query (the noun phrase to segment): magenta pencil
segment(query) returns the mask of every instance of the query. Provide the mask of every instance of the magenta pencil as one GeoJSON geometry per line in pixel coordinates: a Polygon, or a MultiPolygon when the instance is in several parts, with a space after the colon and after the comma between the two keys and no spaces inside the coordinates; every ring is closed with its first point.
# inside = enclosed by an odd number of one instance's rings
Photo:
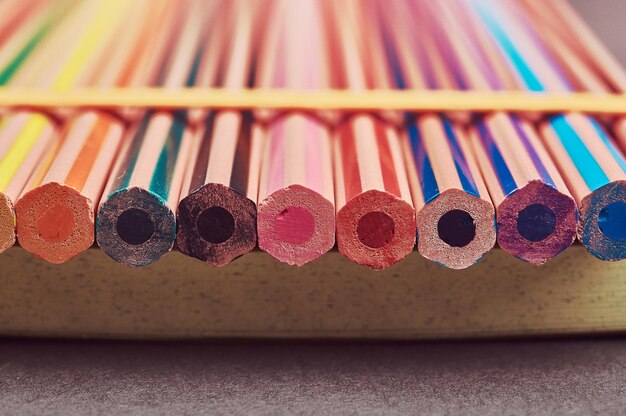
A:
{"type": "MultiPolygon", "coordinates": [[[[330,134],[327,128],[311,117],[303,114],[288,114],[271,123],[265,133],[265,149],[260,180],[258,204],[258,229],[259,247],[277,259],[286,263],[300,266],[317,258],[332,248],[335,240],[335,213],[330,134]]],[[[266,56],[259,69],[257,87],[269,87],[319,90],[329,84],[325,72],[325,57],[322,36],[318,30],[320,23],[319,9],[315,0],[305,0],[297,2],[285,1],[275,3],[276,7],[285,7],[284,17],[280,22],[284,31],[277,37],[266,40],[270,42],[278,42],[277,57],[266,56]],[[264,67],[264,62],[278,61],[276,66],[264,67]]]]}

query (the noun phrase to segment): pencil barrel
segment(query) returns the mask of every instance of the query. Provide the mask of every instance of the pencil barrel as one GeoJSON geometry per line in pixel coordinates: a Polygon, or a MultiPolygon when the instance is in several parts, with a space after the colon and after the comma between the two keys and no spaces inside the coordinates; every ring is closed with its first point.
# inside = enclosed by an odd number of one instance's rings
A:
{"type": "Polygon", "coordinates": [[[18,242],[34,255],[52,263],[65,263],[96,243],[114,260],[133,267],[151,264],[175,248],[212,266],[224,266],[258,247],[281,262],[302,267],[335,247],[349,260],[374,269],[393,267],[417,247],[422,256],[447,268],[462,269],[474,265],[495,246],[528,263],[542,265],[560,254],[578,239],[595,257],[610,261],[626,259],[626,71],[566,0],[545,3],[529,0],[392,1],[188,0],[175,4],[166,0],[26,1],[0,7],[0,252],[18,242]]]}

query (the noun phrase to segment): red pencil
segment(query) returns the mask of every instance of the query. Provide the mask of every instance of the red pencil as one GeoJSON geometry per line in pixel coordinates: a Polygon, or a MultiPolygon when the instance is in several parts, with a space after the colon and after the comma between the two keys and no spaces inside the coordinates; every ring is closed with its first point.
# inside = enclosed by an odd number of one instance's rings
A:
{"type": "MultiPolygon", "coordinates": [[[[371,115],[357,114],[342,123],[336,130],[334,138],[335,162],[335,190],[337,214],[337,245],[342,254],[357,263],[378,269],[389,267],[401,260],[413,250],[415,243],[415,211],[413,207],[398,132],[389,125],[371,115]]],[[[337,45],[331,42],[329,62],[333,63],[334,87],[363,90],[368,88],[362,60],[355,34],[355,27],[345,23],[341,17],[346,13],[340,9],[346,5],[338,2],[325,2],[326,29],[330,31],[332,39],[337,39],[337,45]]]]}

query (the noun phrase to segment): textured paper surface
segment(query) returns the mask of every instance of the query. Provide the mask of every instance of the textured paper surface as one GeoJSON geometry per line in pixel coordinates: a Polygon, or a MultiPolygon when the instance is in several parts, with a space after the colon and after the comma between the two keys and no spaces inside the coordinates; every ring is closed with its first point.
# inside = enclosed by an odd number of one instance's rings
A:
{"type": "Polygon", "coordinates": [[[17,246],[0,255],[0,335],[20,335],[109,338],[162,339],[223,337],[393,338],[398,339],[480,337],[507,335],[556,334],[617,331],[626,329],[626,263],[601,262],[590,255],[580,246],[574,246],[543,267],[531,266],[513,258],[501,250],[494,250],[478,265],[463,271],[448,270],[424,259],[415,252],[394,267],[378,272],[353,264],[334,251],[301,269],[281,264],[263,252],[255,251],[222,268],[216,268],[173,251],[151,266],[134,269],[115,263],[100,250],[92,249],[63,265],[50,265],[33,257],[17,246]]]}

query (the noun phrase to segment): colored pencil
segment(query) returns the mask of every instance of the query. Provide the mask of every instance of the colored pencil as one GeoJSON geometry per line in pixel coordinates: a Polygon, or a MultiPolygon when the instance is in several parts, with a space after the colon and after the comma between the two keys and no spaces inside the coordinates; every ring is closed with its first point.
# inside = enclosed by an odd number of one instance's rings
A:
{"type": "MultiPolygon", "coordinates": [[[[550,13],[541,13],[536,4],[528,1],[521,1],[519,6],[524,7],[535,31],[541,30],[541,39],[549,50],[549,53],[557,59],[560,65],[560,69],[567,73],[569,79],[577,90],[582,90],[591,92],[626,93],[626,73],[623,66],[589,27],[567,1],[558,0],[548,3],[550,13]]],[[[626,117],[621,116],[613,120],[606,118],[602,119],[612,124],[612,128],[622,152],[626,151],[626,117]]]]}
{"type": "MultiPolygon", "coordinates": [[[[334,144],[336,223],[336,238],[339,250],[346,257],[357,263],[377,269],[387,268],[398,262],[414,249],[416,232],[415,215],[408,183],[399,135],[395,129],[374,116],[358,113],[338,126],[333,138],[334,144]]],[[[329,60],[333,65],[333,87],[365,91],[368,87],[354,32],[355,28],[332,19],[341,13],[337,8],[344,7],[340,3],[324,2],[324,17],[329,20],[324,25],[331,34],[329,60]]]]}
{"type": "MultiPolygon", "coordinates": [[[[210,113],[195,138],[178,209],[177,247],[185,254],[217,266],[222,266],[253,249],[257,242],[256,215],[256,201],[258,185],[260,150],[258,142],[253,139],[253,118],[250,112],[223,111],[210,113]]],[[[203,71],[207,76],[206,82],[212,84],[217,81],[221,61],[226,61],[228,72],[222,74],[222,86],[231,90],[245,88],[252,80],[252,55],[255,44],[253,36],[257,25],[253,18],[255,8],[234,7],[230,12],[222,10],[225,28],[218,27],[210,39],[203,71]]]]}
{"type": "MultiPolygon", "coordinates": [[[[258,131],[260,135],[265,135],[264,154],[260,179],[258,205],[258,229],[259,247],[280,261],[293,265],[301,266],[316,259],[333,247],[335,242],[335,214],[330,133],[327,127],[308,115],[295,113],[286,115],[271,123],[266,132],[258,131]]],[[[258,71],[257,87],[266,87],[306,89],[323,89],[328,82],[325,72],[324,38],[317,30],[320,23],[319,11],[314,0],[307,0],[296,3],[288,1],[281,4],[286,8],[285,16],[282,20],[283,32],[268,42],[279,42],[276,57],[266,56],[264,62],[278,61],[277,65],[266,67],[262,63],[258,71]]]]}
{"type": "MultiPolygon", "coordinates": [[[[3,84],[22,86],[36,86],[42,88],[51,88],[61,91],[66,90],[74,84],[72,77],[81,72],[87,64],[89,52],[85,50],[85,45],[93,49],[98,45],[90,42],[97,35],[97,31],[102,29],[101,25],[89,28],[91,22],[97,22],[99,18],[95,16],[101,3],[92,3],[71,9],[69,15],[63,15],[67,10],[67,3],[58,3],[52,11],[52,18],[64,17],[51,29],[51,21],[37,14],[33,24],[28,26],[29,30],[16,32],[16,44],[21,45],[16,49],[8,47],[14,54],[2,55],[2,71],[0,78],[3,84]],[[61,42],[64,46],[52,57],[49,52],[50,49],[58,49],[61,42]],[[86,36],[83,40],[75,35],[78,33],[86,36]],[[43,34],[51,34],[44,38],[43,34]]],[[[14,204],[27,183],[32,172],[37,166],[45,150],[53,144],[57,130],[57,123],[45,115],[19,111],[5,115],[0,130],[0,252],[15,243],[15,217],[14,204]]]]}
{"type": "Polygon", "coordinates": [[[13,37],[14,33],[33,20],[33,16],[47,10],[50,5],[50,0],[43,0],[38,2],[31,0],[24,0],[26,1],[14,2],[6,1],[0,2],[0,43],[5,42],[13,37]]]}
{"type": "MultiPolygon", "coordinates": [[[[469,139],[462,127],[443,114],[424,114],[416,121],[406,115],[407,125],[403,132],[403,144],[411,190],[416,211],[418,249],[423,256],[450,268],[461,269],[475,264],[495,245],[496,237],[494,208],[474,158],[469,139]]],[[[387,58],[395,76],[397,88],[425,89],[438,87],[431,75],[436,70],[430,60],[421,60],[427,51],[421,49],[421,40],[412,39],[407,29],[413,22],[405,17],[410,15],[396,3],[393,7],[395,18],[380,22],[381,30],[376,36],[384,38],[387,58]],[[395,29],[390,30],[392,23],[395,29]]]]}
{"type": "Polygon", "coordinates": [[[19,2],[0,1],[0,253],[18,240],[26,250],[51,263],[65,263],[96,242],[110,258],[130,266],[149,265],[177,246],[185,254],[216,266],[224,266],[257,246],[285,264],[301,266],[316,259],[337,244],[340,253],[357,264],[381,270],[394,265],[416,247],[426,259],[459,270],[477,263],[495,244],[519,259],[539,266],[558,255],[578,237],[589,252],[604,261],[626,259],[626,109],[626,71],[566,0],[545,3],[529,0],[392,1],[187,0],[173,4],[165,0],[26,0],[19,2]]]}
{"type": "MultiPolygon", "coordinates": [[[[48,7],[35,8],[29,17],[20,25],[16,26],[17,15],[26,11],[19,7],[9,7],[11,2],[3,2],[0,15],[6,16],[2,28],[2,40],[0,52],[0,85],[5,85],[20,68],[27,59],[36,45],[41,41],[42,35],[48,31],[50,26],[48,15],[50,11],[48,7]],[[13,32],[11,37],[6,38],[9,29],[13,32]],[[8,7],[14,14],[9,14],[8,7]]],[[[24,187],[29,176],[40,157],[44,146],[36,146],[35,151],[31,152],[20,164],[10,180],[5,180],[0,187],[0,253],[14,244],[16,239],[14,203],[24,187]]],[[[12,146],[28,114],[24,113],[18,117],[6,115],[0,126],[0,166],[7,165],[6,154],[12,146]]]]}
{"type": "MultiPolygon", "coordinates": [[[[578,231],[578,237],[587,250],[600,259],[614,261],[626,258],[626,225],[624,221],[626,210],[626,161],[607,131],[593,118],[575,113],[549,117],[539,125],[543,140],[569,188],[579,204],[581,218],[578,231]]],[[[519,86],[530,91],[567,91],[573,88],[539,40],[529,32],[521,21],[513,17],[510,10],[493,1],[471,3],[472,7],[497,44],[502,55],[519,78],[519,86]]]]}
{"type": "MultiPolygon", "coordinates": [[[[95,207],[101,194],[125,130],[125,123],[114,115],[93,111],[87,111],[74,116],[67,121],[59,139],[59,144],[47,150],[43,158],[52,161],[39,166],[25,191],[16,204],[16,212],[19,219],[18,231],[21,244],[27,247],[37,247],[36,254],[46,260],[57,263],[66,261],[93,245],[95,236],[94,231],[95,207]],[[51,224],[59,224],[58,228],[51,227],[51,224]]],[[[108,44],[99,57],[90,58],[102,62],[89,84],[104,88],[150,82],[153,78],[149,72],[156,74],[157,65],[150,71],[146,66],[146,58],[156,61],[148,52],[152,49],[163,49],[165,43],[163,39],[151,48],[150,39],[156,38],[157,29],[167,34],[163,29],[164,3],[152,2],[149,11],[147,2],[134,2],[132,9],[126,14],[118,31],[107,40],[108,44]],[[137,20],[145,23],[136,25],[137,20]]]]}
{"type": "MultiPolygon", "coordinates": [[[[365,74],[368,91],[397,91],[398,87],[395,81],[395,73],[385,56],[385,42],[381,33],[374,30],[380,28],[378,21],[381,17],[380,6],[384,5],[376,1],[347,0],[342,12],[346,14],[340,18],[351,20],[357,28],[368,27],[372,28],[355,39],[357,43],[365,74]]],[[[380,109],[375,113],[397,128],[404,127],[406,120],[406,114],[402,112],[388,109],[380,109]]]]}
{"type": "MultiPolygon", "coordinates": [[[[51,2],[43,2],[42,5],[33,8],[27,19],[18,26],[13,29],[11,35],[3,40],[1,44],[0,55],[0,61],[2,64],[0,71],[0,85],[5,85],[10,81],[12,77],[23,65],[28,58],[32,56],[33,52],[41,43],[44,38],[49,35],[54,27],[60,25],[54,23],[60,21],[68,8],[67,2],[61,2],[54,7],[51,2]]],[[[10,4],[8,1],[3,4],[10,4]]]]}
{"type": "MultiPolygon", "coordinates": [[[[77,210],[80,206],[73,192],[58,191],[42,194],[28,193],[18,200],[15,206],[17,221],[17,232],[20,243],[26,250],[39,257],[54,263],[62,263],[70,258],[65,249],[65,240],[75,241],[80,246],[89,247],[93,242],[93,230],[80,224],[73,228],[75,218],[72,209],[68,209],[68,205],[77,210]]],[[[107,47],[118,26],[122,23],[126,7],[122,2],[112,2],[101,6],[93,15],[93,20],[77,45],[73,53],[54,82],[53,87],[66,89],[81,82],[87,82],[100,68],[95,65],[99,57],[108,52],[107,47]]],[[[56,136],[48,154],[43,155],[45,163],[41,163],[30,179],[26,189],[31,190],[40,184],[52,163],[57,152],[62,146],[61,138],[56,136]]],[[[22,132],[32,135],[28,140],[38,140],[39,130],[28,131],[28,123],[22,132]]],[[[54,179],[58,170],[52,170],[50,179],[54,179]]],[[[76,148],[69,148],[69,153],[73,152],[76,148]]],[[[52,184],[52,190],[57,185],[52,184]]]]}
{"type": "MultiPolygon", "coordinates": [[[[144,116],[139,125],[124,142],[99,206],[96,221],[96,239],[99,246],[113,259],[129,266],[142,266],[154,262],[172,249],[176,235],[176,225],[175,210],[179,200],[185,169],[190,149],[193,133],[187,125],[187,111],[173,113],[151,111],[144,116]]],[[[206,15],[202,11],[202,3],[195,2],[176,9],[174,13],[184,13],[185,20],[179,24],[179,36],[175,38],[166,60],[166,64],[157,83],[165,88],[178,88],[195,83],[198,66],[204,51],[209,24],[205,20],[206,15]]]]}
{"type": "MultiPolygon", "coordinates": [[[[530,263],[540,265],[561,253],[575,241],[577,226],[577,207],[575,202],[540,140],[536,130],[528,120],[504,113],[494,113],[474,120],[469,130],[473,147],[488,189],[496,208],[496,217],[499,246],[514,256],[530,263]]],[[[463,23],[447,3],[430,3],[421,9],[421,19],[429,19],[439,15],[438,23],[430,25],[429,36],[425,41],[439,61],[439,68],[445,68],[452,83],[443,87],[451,86],[462,89],[505,89],[507,79],[501,80],[491,66],[479,60],[485,53],[467,41],[470,37],[458,29],[463,23]]]]}

